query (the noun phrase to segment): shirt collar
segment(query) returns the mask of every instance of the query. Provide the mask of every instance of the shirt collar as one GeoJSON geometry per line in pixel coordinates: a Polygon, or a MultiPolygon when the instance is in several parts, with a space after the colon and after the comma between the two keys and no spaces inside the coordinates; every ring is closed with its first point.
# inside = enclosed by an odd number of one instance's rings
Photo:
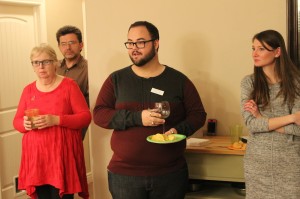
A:
{"type": "MultiPolygon", "coordinates": [[[[79,63],[80,63],[83,58],[83,57],[81,54],[78,60],[73,66],[68,69],[70,69],[77,66],[78,64],[79,63]]],[[[67,69],[65,57],[61,62],[60,67],[63,68],[61,67],[66,67],[67,69]]]]}

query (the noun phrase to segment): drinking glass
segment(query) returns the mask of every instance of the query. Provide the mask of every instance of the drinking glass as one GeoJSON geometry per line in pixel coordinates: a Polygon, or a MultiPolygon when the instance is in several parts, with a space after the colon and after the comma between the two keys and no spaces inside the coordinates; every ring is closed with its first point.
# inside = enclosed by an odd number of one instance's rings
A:
{"type": "Polygon", "coordinates": [[[26,111],[25,109],[25,114],[31,122],[31,129],[35,129],[39,127],[36,127],[33,123],[33,121],[37,119],[39,114],[39,109],[27,109],[26,111]]]}
{"type": "Polygon", "coordinates": [[[232,144],[236,142],[239,142],[240,138],[242,134],[243,128],[243,126],[239,124],[236,124],[231,126],[230,125],[229,129],[231,140],[231,142],[232,144]]]}
{"type": "MultiPolygon", "coordinates": [[[[155,108],[154,106],[155,112],[156,112],[161,114],[161,118],[163,119],[167,119],[165,118],[169,117],[170,113],[170,106],[168,101],[164,101],[160,102],[156,102],[155,104],[155,108]]],[[[165,132],[165,126],[163,123],[163,135],[165,132]]]]}

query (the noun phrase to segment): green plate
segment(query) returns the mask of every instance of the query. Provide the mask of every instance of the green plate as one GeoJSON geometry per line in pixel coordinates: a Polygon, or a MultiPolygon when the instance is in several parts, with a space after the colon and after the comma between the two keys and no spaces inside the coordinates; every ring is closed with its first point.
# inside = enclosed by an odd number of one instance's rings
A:
{"type": "Polygon", "coordinates": [[[148,136],[146,140],[149,142],[159,144],[169,144],[178,142],[183,140],[186,139],[186,136],[181,134],[174,134],[175,138],[174,140],[170,141],[153,141],[151,138],[153,135],[148,136]]]}

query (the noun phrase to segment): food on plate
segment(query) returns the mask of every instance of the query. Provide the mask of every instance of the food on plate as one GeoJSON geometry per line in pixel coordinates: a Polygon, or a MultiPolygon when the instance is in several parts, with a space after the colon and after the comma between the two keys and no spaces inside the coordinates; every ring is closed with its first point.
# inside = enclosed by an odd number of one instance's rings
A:
{"type": "Polygon", "coordinates": [[[171,134],[167,136],[169,141],[173,141],[175,138],[176,137],[172,134],[171,134]]]}
{"type": "Polygon", "coordinates": [[[158,134],[154,134],[156,135],[151,136],[151,140],[156,141],[162,142],[167,141],[173,141],[175,138],[176,137],[172,134],[169,135],[157,133],[158,134]]]}
{"type": "Polygon", "coordinates": [[[247,145],[248,144],[241,142],[243,141],[237,141],[239,142],[234,142],[231,147],[234,149],[236,149],[245,150],[247,145]]]}
{"type": "Polygon", "coordinates": [[[165,141],[165,139],[163,135],[164,134],[160,134],[158,133],[154,135],[151,137],[151,140],[156,141],[165,141]]]}

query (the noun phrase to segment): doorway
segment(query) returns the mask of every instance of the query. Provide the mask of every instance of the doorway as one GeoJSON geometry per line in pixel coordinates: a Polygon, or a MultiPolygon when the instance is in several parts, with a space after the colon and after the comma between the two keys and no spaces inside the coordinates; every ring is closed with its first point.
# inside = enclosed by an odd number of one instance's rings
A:
{"type": "Polygon", "coordinates": [[[42,0],[40,2],[36,1],[34,4],[26,3],[26,1],[21,1],[24,3],[18,3],[14,1],[5,1],[3,4],[0,0],[0,71],[1,76],[0,81],[0,167],[0,186],[1,190],[0,195],[0,199],[13,198],[27,198],[25,192],[18,192],[15,186],[19,168],[21,153],[21,142],[22,134],[14,130],[12,123],[18,103],[23,87],[34,80],[35,76],[30,63],[29,55],[32,47],[38,43],[42,42],[46,35],[45,34],[46,30],[40,24],[45,23],[43,9],[44,5],[44,1],[42,0]]]}

